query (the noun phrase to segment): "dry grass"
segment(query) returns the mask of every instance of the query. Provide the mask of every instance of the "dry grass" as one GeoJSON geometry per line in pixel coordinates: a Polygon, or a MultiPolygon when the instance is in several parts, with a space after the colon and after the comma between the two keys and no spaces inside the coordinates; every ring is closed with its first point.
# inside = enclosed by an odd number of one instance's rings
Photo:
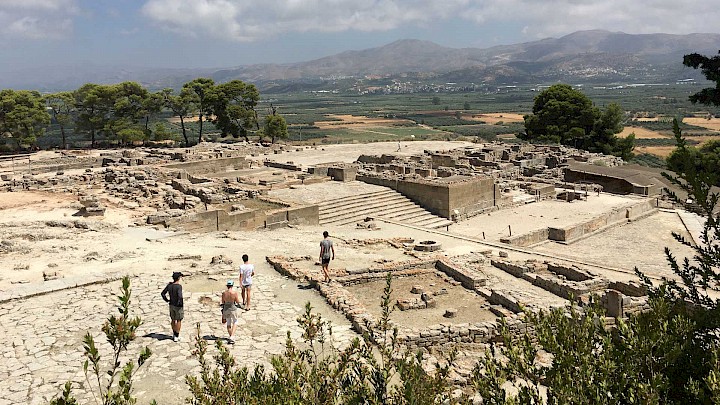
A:
{"type": "Polygon", "coordinates": [[[646,153],[655,155],[664,158],[670,155],[675,148],[675,146],[639,146],[634,149],[634,153],[638,154],[642,153],[646,153]]]}
{"type": "Polygon", "coordinates": [[[619,137],[626,137],[632,133],[634,133],[636,139],[647,139],[668,138],[672,138],[672,136],[667,134],[663,134],[659,132],[647,129],[640,127],[626,126],[622,132],[616,135],[619,137]]]}
{"type": "Polygon", "coordinates": [[[332,121],[317,121],[313,124],[321,129],[358,129],[384,126],[401,125],[415,122],[403,119],[381,118],[372,118],[365,116],[341,115],[336,115],[332,114],[327,116],[336,119],[332,121]]]}
{"type": "Polygon", "coordinates": [[[684,123],[701,127],[706,128],[710,130],[716,131],[720,131],[720,118],[713,118],[709,119],[698,117],[691,117],[689,118],[684,118],[683,121],[684,123]]]}
{"type": "Polygon", "coordinates": [[[511,113],[486,113],[484,114],[463,114],[461,119],[469,120],[482,121],[488,124],[495,124],[499,122],[510,123],[519,123],[524,122],[523,114],[511,113]]]}

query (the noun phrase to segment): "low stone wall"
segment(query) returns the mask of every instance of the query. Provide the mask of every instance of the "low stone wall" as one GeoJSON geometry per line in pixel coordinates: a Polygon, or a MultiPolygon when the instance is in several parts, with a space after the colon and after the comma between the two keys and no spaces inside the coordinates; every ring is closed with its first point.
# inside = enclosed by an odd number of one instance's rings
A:
{"type": "Polygon", "coordinates": [[[461,283],[464,287],[470,290],[476,290],[476,288],[486,285],[487,280],[485,276],[471,269],[465,268],[456,264],[446,258],[442,258],[436,261],[435,267],[439,270],[461,283]]]}
{"type": "Polygon", "coordinates": [[[548,227],[512,237],[500,238],[501,242],[515,246],[528,246],[548,240],[551,240],[564,243],[572,243],[594,233],[625,222],[638,219],[656,212],[656,199],[649,199],[633,205],[617,208],[615,208],[608,212],[586,221],[564,227],[548,227]]]}
{"type": "Polygon", "coordinates": [[[268,160],[263,161],[264,166],[268,167],[284,169],[294,171],[303,171],[302,167],[301,167],[297,165],[292,162],[288,162],[284,163],[268,160]]]}
{"type": "Polygon", "coordinates": [[[319,208],[316,204],[311,206],[289,207],[266,212],[258,210],[229,213],[223,210],[214,210],[196,213],[183,216],[165,219],[163,223],[167,227],[179,228],[191,232],[236,231],[253,230],[264,228],[271,229],[292,225],[317,225],[319,221],[319,208]]]}
{"type": "Polygon", "coordinates": [[[549,227],[549,240],[571,243],[585,236],[601,230],[605,228],[644,216],[655,212],[656,199],[650,199],[631,206],[616,208],[606,213],[587,221],[561,228],[549,227]]]}
{"type": "Polygon", "coordinates": [[[232,157],[228,158],[219,158],[203,160],[199,160],[190,162],[176,163],[169,164],[162,166],[168,169],[179,170],[184,170],[193,175],[222,172],[230,170],[239,170],[251,167],[250,166],[250,162],[244,157],[232,157]]]}
{"type": "Polygon", "coordinates": [[[566,266],[555,263],[546,263],[543,265],[550,274],[539,274],[533,268],[502,260],[491,260],[492,265],[515,276],[530,282],[534,285],[561,297],[568,299],[581,300],[589,294],[608,288],[609,281],[598,275],[575,266],[566,266]]]}
{"type": "MultiPolygon", "coordinates": [[[[313,285],[332,307],[343,313],[352,324],[355,331],[364,333],[377,326],[377,321],[357,298],[343,286],[384,279],[389,271],[396,277],[401,277],[440,271],[434,267],[442,268],[449,275],[469,281],[473,280],[473,275],[458,266],[454,266],[446,260],[441,261],[436,258],[429,258],[377,265],[369,269],[350,271],[348,275],[336,278],[330,283],[313,282],[313,285]]],[[[466,344],[487,343],[499,340],[499,322],[481,322],[477,323],[440,324],[418,329],[399,329],[399,341],[410,349],[425,348],[438,345],[462,343],[466,344]]],[[[294,279],[312,280],[312,276],[297,267],[294,262],[312,260],[308,257],[295,259],[279,256],[270,256],[265,259],[280,273],[294,279]]],[[[509,312],[505,319],[512,334],[534,333],[532,329],[520,317],[509,312]]],[[[511,297],[498,292],[490,293],[498,303],[503,303],[519,313],[519,304],[511,297]]],[[[482,287],[476,287],[475,291],[479,293],[482,287]]]]}
{"type": "Polygon", "coordinates": [[[542,242],[548,240],[549,234],[549,228],[542,228],[542,229],[511,237],[505,237],[500,239],[500,242],[515,246],[525,247],[542,242]]]}

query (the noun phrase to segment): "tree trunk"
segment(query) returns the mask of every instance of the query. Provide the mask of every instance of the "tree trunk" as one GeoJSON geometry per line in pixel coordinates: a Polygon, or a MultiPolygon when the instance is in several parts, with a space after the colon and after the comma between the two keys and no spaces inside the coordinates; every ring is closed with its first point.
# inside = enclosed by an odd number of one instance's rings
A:
{"type": "Polygon", "coordinates": [[[67,149],[66,135],[64,130],[64,126],[62,125],[60,125],[61,134],[62,140],[62,145],[61,149],[67,149]]]}
{"type": "Polygon", "coordinates": [[[203,114],[200,114],[199,117],[199,130],[198,143],[199,145],[202,141],[203,120],[203,114]]]}
{"type": "Polygon", "coordinates": [[[186,129],[184,124],[184,120],[182,115],[180,115],[181,128],[182,132],[185,142],[185,147],[189,147],[189,140],[186,133],[186,129]]]}
{"type": "Polygon", "coordinates": [[[96,137],[95,130],[96,129],[92,128],[90,133],[91,135],[91,147],[94,148],[95,148],[96,144],[96,137]]]}

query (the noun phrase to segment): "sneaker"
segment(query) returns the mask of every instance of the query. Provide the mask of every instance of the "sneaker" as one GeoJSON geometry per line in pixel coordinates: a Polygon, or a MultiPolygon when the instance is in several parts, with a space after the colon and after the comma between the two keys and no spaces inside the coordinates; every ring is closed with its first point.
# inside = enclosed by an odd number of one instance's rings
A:
{"type": "Polygon", "coordinates": [[[179,341],[179,337],[177,336],[173,336],[173,340],[174,342],[178,342],[179,341]]]}
{"type": "Polygon", "coordinates": [[[234,345],[235,343],[234,339],[231,337],[230,337],[227,339],[227,343],[230,345],[234,345]]]}
{"type": "Polygon", "coordinates": [[[177,336],[175,341],[178,342],[182,341],[182,338],[179,336],[177,336]]]}

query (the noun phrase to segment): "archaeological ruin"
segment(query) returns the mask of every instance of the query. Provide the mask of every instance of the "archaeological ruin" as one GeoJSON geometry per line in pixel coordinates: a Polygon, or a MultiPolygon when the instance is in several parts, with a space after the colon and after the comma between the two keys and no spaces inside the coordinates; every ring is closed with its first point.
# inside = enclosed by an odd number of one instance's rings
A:
{"type": "Polygon", "coordinates": [[[200,336],[210,340],[225,336],[217,307],[225,279],[236,277],[241,254],[247,253],[257,268],[256,308],[243,314],[233,352],[241,364],[268,364],[269,356],[283,352],[286,333],[297,338],[300,332],[295,320],[307,301],[337,326],[336,345],[341,346],[373,326],[380,315],[379,302],[387,275],[392,274],[392,320],[404,345],[430,354],[456,344],[463,348],[452,378],[459,386],[468,380],[471,361],[497,340],[500,317],[517,333],[532,332],[523,319],[523,311],[599,302],[607,311],[607,323],[647,308],[647,294],[633,273],[636,266],[654,280],[673,276],[665,264],[663,248],[668,245],[677,256],[690,255],[689,249],[672,243],[671,231],[697,242],[702,220],[667,199],[668,182],[655,171],[625,164],[618,158],[565,147],[514,144],[416,141],[396,153],[396,143],[307,146],[204,143],[193,148],[90,151],[49,151],[0,159],[0,209],[3,213],[0,234],[0,324],[12,338],[0,350],[0,392],[8,393],[0,404],[45,403],[66,380],[84,382],[80,362],[83,333],[96,333],[111,307],[118,278],[131,274],[135,301],[143,320],[141,343],[155,351],[136,388],[141,399],[157,398],[160,403],[179,403],[185,392],[183,375],[200,370],[192,355],[193,325],[198,324],[200,336]],[[182,327],[186,340],[176,345],[167,336],[166,313],[159,293],[173,271],[186,273],[187,326],[182,327]],[[332,281],[325,284],[317,258],[323,230],[328,230],[338,256],[330,265],[332,281]]]}

